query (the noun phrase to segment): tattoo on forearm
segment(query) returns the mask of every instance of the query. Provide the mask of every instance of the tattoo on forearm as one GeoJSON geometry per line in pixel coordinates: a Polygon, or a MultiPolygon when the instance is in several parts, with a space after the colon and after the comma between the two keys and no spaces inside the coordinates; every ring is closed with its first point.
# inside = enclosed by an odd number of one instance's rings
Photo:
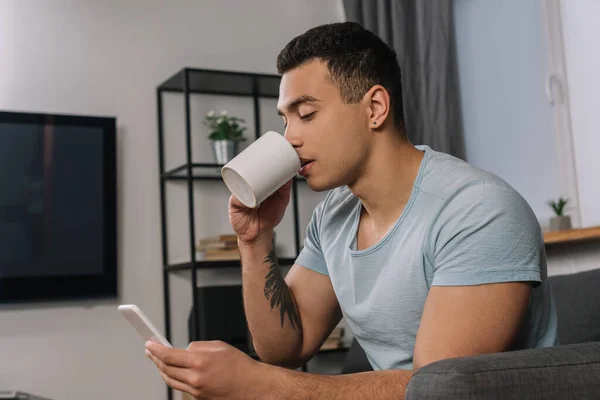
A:
{"type": "Polygon", "coordinates": [[[300,328],[300,319],[291,293],[285,282],[279,267],[277,259],[273,250],[272,250],[265,256],[264,263],[270,263],[270,269],[266,276],[266,280],[264,290],[264,294],[268,301],[270,299],[271,310],[276,307],[279,307],[281,325],[283,328],[285,314],[287,313],[290,323],[293,329],[300,328]]]}

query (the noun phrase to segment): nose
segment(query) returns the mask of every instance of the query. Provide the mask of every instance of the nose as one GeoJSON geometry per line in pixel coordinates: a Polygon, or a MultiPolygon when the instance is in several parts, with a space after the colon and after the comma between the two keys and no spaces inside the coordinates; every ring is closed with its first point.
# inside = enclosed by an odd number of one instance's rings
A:
{"type": "Polygon", "coordinates": [[[284,137],[294,148],[298,148],[302,146],[303,142],[300,135],[297,130],[293,129],[288,125],[288,126],[285,131],[284,136],[284,137]]]}

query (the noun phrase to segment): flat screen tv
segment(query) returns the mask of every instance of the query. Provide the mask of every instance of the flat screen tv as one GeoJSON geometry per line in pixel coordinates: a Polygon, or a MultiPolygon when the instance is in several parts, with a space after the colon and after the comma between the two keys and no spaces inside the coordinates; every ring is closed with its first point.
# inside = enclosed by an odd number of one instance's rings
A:
{"type": "Polygon", "coordinates": [[[49,301],[75,299],[108,298],[117,296],[116,174],[115,139],[117,118],[13,112],[0,111],[0,303],[49,301]]]}

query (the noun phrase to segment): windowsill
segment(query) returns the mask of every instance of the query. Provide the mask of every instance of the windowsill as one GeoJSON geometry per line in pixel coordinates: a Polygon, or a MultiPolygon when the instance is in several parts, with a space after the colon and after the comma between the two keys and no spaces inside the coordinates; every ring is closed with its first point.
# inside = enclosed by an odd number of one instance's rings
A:
{"type": "Polygon", "coordinates": [[[553,244],[588,241],[596,240],[600,240],[600,225],[599,227],[595,227],[576,229],[566,230],[562,231],[548,232],[544,233],[544,242],[546,245],[553,244]]]}

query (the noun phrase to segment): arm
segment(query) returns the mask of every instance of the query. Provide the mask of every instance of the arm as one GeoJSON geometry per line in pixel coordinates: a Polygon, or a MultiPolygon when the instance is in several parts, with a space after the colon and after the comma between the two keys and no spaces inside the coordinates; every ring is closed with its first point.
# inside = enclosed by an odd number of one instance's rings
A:
{"type": "Polygon", "coordinates": [[[251,245],[240,243],[240,251],[242,259],[242,277],[243,293],[246,316],[256,352],[262,360],[268,363],[289,367],[298,367],[311,358],[341,319],[341,312],[329,277],[295,264],[284,279],[272,247],[272,232],[251,245]]]}
{"type": "Polygon", "coordinates": [[[415,370],[430,363],[443,359],[506,351],[511,349],[517,337],[520,326],[527,309],[531,292],[531,282],[508,282],[469,286],[432,286],[427,299],[417,335],[412,365],[415,370]]]}
{"type": "Polygon", "coordinates": [[[326,376],[307,374],[279,369],[266,372],[272,378],[268,385],[273,389],[273,398],[318,399],[345,399],[349,400],[370,398],[387,399],[402,399],[413,373],[418,369],[430,363],[443,359],[504,351],[509,350],[517,332],[528,304],[531,287],[529,283],[511,282],[506,283],[472,286],[440,287],[432,287],[427,299],[416,341],[414,356],[413,370],[400,370],[378,371],[338,376],[326,376]]]}
{"type": "Polygon", "coordinates": [[[414,358],[413,371],[403,370],[376,371],[340,376],[326,376],[307,374],[254,361],[238,350],[221,342],[194,342],[185,350],[167,348],[156,343],[147,343],[148,355],[157,365],[165,382],[175,389],[185,391],[195,396],[216,399],[242,398],[253,399],[355,399],[402,399],[414,370],[441,359],[509,350],[527,307],[530,291],[530,284],[509,282],[474,286],[432,287],[427,299],[417,337],[414,358]]]}

